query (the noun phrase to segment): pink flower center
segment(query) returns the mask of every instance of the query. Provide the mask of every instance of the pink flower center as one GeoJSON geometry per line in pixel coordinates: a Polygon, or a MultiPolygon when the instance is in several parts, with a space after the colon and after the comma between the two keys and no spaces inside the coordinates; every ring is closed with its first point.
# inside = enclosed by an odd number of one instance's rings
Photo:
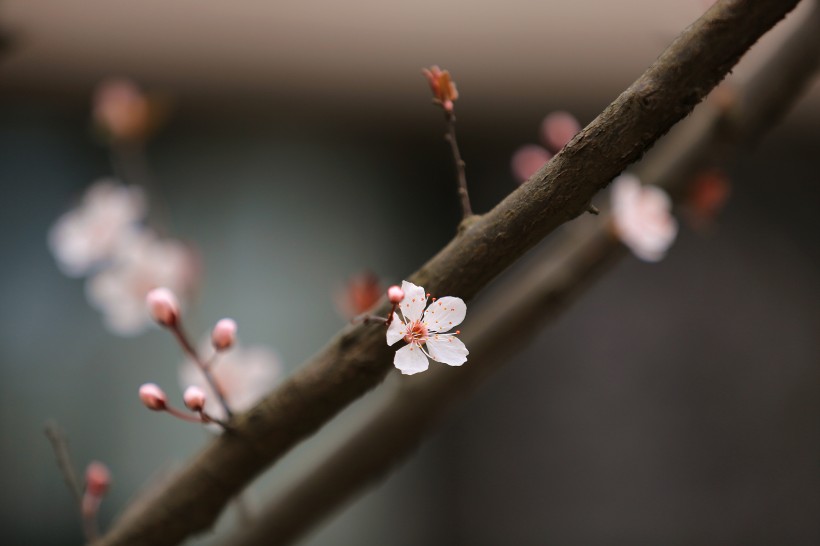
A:
{"type": "Polygon", "coordinates": [[[407,329],[407,333],[405,334],[404,339],[407,343],[414,343],[419,345],[426,342],[428,338],[428,331],[427,326],[422,323],[417,321],[409,325],[407,329]]]}

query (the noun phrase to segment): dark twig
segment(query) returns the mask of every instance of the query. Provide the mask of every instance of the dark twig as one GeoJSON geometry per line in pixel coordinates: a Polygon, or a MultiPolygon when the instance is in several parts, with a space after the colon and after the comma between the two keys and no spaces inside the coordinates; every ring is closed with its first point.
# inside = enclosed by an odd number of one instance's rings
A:
{"type": "Polygon", "coordinates": [[[83,495],[83,487],[79,478],[71,458],[67,437],[55,421],[48,421],[44,427],[44,432],[51,444],[57,461],[58,468],[69,490],[74,497],[78,507],[81,507],[83,495]]]}
{"type": "Polygon", "coordinates": [[[456,120],[455,115],[450,111],[445,111],[445,116],[447,127],[447,131],[445,135],[445,140],[450,144],[451,152],[453,156],[456,172],[458,194],[459,194],[462,211],[462,220],[466,220],[473,215],[468,192],[465,168],[466,165],[462,158],[457,141],[455,124],[456,120]]]}
{"type": "MultiPolygon", "coordinates": [[[[562,224],[584,212],[592,196],[635,160],[685,115],[717,84],[751,45],[798,4],[796,0],[720,0],[697,21],[688,27],[643,75],[530,180],[485,215],[478,218],[408,280],[433,292],[455,294],[467,300],[531,247],[562,224]]],[[[345,328],[328,346],[252,409],[236,419],[237,435],[220,435],[164,487],[151,505],[117,522],[99,544],[104,546],[124,544],[170,545],[210,526],[231,498],[265,468],[378,383],[391,368],[392,354],[384,341],[384,331],[359,325],[345,328]]]]}

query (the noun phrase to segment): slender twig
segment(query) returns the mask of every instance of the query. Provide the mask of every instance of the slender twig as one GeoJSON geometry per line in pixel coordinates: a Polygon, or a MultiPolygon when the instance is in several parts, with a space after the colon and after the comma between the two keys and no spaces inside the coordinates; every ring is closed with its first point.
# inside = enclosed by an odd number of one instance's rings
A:
{"type": "Polygon", "coordinates": [[[83,494],[83,487],[77,473],[70,454],[67,437],[55,421],[48,421],[44,427],[44,432],[51,444],[57,461],[58,468],[69,490],[76,500],[78,507],[81,506],[83,494]]]}
{"type": "Polygon", "coordinates": [[[353,324],[361,323],[366,324],[374,323],[379,324],[388,324],[388,319],[383,316],[373,315],[365,313],[366,314],[358,315],[349,321],[353,324]]]}
{"type": "Polygon", "coordinates": [[[185,353],[193,360],[200,370],[219,401],[229,421],[233,418],[233,414],[221,388],[211,372],[211,366],[212,362],[207,362],[203,360],[188,339],[179,321],[169,326],[169,327],[185,353]]]}
{"type": "Polygon", "coordinates": [[[462,158],[457,141],[455,124],[457,119],[452,111],[445,111],[445,116],[447,128],[445,135],[445,140],[449,143],[453,157],[456,171],[457,185],[462,211],[462,220],[466,220],[473,215],[468,192],[465,168],[466,165],[462,158]]]}
{"type": "MultiPolygon", "coordinates": [[[[370,408],[348,437],[341,444],[311,466],[306,467],[290,486],[280,491],[263,507],[257,524],[228,537],[225,543],[234,546],[266,545],[274,535],[279,546],[293,542],[352,497],[380,480],[394,467],[401,463],[456,403],[495,370],[506,364],[505,354],[526,347],[526,342],[625,252],[617,242],[608,235],[605,220],[598,224],[574,224],[562,244],[542,249],[527,272],[506,278],[480,305],[477,313],[471,315],[464,337],[473,357],[459,376],[430,369],[427,376],[414,383],[393,384],[392,393],[370,408]]],[[[691,172],[712,159],[711,150],[717,145],[724,153],[724,161],[741,147],[755,142],[786,112],[820,67],[820,2],[806,20],[781,46],[773,57],[757,71],[739,97],[739,101],[729,111],[698,111],[707,119],[693,119],[643,169],[654,173],[644,181],[676,190],[688,180],[677,175],[679,168],[691,172]],[[725,131],[725,123],[731,123],[735,130],[725,131]],[[768,112],[764,123],[760,123],[761,112],[768,112]]]]}
{"type": "MultiPolygon", "coordinates": [[[[647,150],[715,86],[754,42],[796,6],[798,0],[720,0],[677,38],[646,72],[529,181],[468,227],[409,279],[433,292],[453,294],[468,299],[544,237],[569,220],[583,213],[592,196],[647,150]]],[[[253,408],[236,419],[237,435],[220,435],[174,478],[168,481],[153,503],[117,522],[100,542],[102,546],[121,544],[174,545],[193,533],[209,528],[229,500],[266,467],[378,383],[391,368],[392,355],[384,340],[384,331],[359,325],[346,327],[329,345],[253,408]]],[[[380,309],[388,311],[387,301],[380,309]]]]}

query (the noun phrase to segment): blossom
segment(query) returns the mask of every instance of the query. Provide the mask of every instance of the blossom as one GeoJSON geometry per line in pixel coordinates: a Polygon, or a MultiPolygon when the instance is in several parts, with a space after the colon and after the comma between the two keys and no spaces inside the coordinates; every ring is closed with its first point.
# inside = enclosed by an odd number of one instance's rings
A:
{"type": "Polygon", "coordinates": [[[107,327],[116,334],[128,336],[140,333],[152,322],[150,312],[146,305],[146,297],[151,290],[162,286],[178,296],[191,293],[193,287],[196,269],[192,253],[179,241],[159,239],[152,231],[144,230],[133,233],[121,242],[110,266],[87,280],[86,291],[90,303],[102,313],[107,327]]]}
{"type": "Polygon", "coordinates": [[[643,186],[637,176],[625,174],[616,178],[612,184],[612,211],[615,232],[621,240],[639,259],[650,262],[660,261],[673,242],[678,232],[678,223],[671,214],[671,200],[663,190],[655,186],[643,186]]]}
{"type": "Polygon", "coordinates": [[[111,259],[122,238],[132,231],[146,215],[146,203],[144,193],[137,187],[123,185],[113,180],[101,180],[90,187],[86,192],[79,206],[62,215],[50,230],[48,236],[49,245],[62,271],[69,276],[82,276],[111,259]]]}
{"type": "Polygon", "coordinates": [[[552,158],[552,154],[544,148],[533,144],[521,146],[514,154],[511,160],[511,169],[517,181],[521,184],[525,182],[541,168],[546,163],[552,158]]]}
{"type": "MultiPolygon", "coordinates": [[[[238,342],[229,352],[219,352],[219,358],[210,366],[210,370],[217,385],[232,411],[240,412],[249,409],[277,384],[282,375],[282,365],[277,355],[269,348],[262,346],[253,346],[245,348],[238,342]]],[[[210,416],[216,419],[226,419],[227,417],[218,399],[195,362],[187,358],[179,368],[180,385],[185,389],[191,386],[197,387],[206,394],[204,411],[210,416]]],[[[210,338],[201,345],[204,350],[210,347],[210,338]]],[[[206,353],[201,350],[200,354],[206,353]]]]}
{"type": "Polygon", "coordinates": [[[449,71],[440,69],[439,67],[434,65],[428,69],[426,68],[422,70],[429,83],[434,96],[434,101],[441,106],[447,112],[453,112],[454,102],[459,97],[455,84],[451,79],[449,71]]]}
{"type": "Polygon", "coordinates": [[[422,288],[404,280],[401,288],[405,295],[398,307],[402,316],[394,313],[386,335],[388,345],[393,345],[403,338],[408,344],[397,351],[394,360],[394,365],[404,374],[410,375],[424,371],[429,367],[428,358],[453,366],[459,366],[466,362],[469,352],[463,343],[455,336],[458,332],[445,334],[464,320],[466,313],[466,305],[461,298],[453,297],[445,297],[436,299],[427,307],[427,296],[422,288]]]}

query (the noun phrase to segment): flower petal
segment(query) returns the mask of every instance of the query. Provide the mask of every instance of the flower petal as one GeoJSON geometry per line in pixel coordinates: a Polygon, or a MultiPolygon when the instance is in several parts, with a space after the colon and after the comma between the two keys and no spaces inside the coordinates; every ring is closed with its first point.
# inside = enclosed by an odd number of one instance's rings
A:
{"type": "Polygon", "coordinates": [[[398,350],[394,358],[394,364],[403,374],[410,375],[425,371],[429,366],[429,362],[419,346],[411,343],[398,350]]]}
{"type": "Polygon", "coordinates": [[[441,298],[430,304],[425,312],[423,322],[427,325],[429,332],[445,332],[450,330],[461,323],[464,319],[466,314],[466,305],[460,297],[448,297],[441,298]]]}
{"type": "Polygon", "coordinates": [[[440,334],[431,336],[426,343],[427,350],[431,358],[439,362],[454,366],[459,366],[466,362],[469,352],[464,344],[457,338],[453,335],[442,335],[440,334]]]}
{"type": "Polygon", "coordinates": [[[420,320],[422,316],[422,313],[426,306],[427,300],[426,295],[423,288],[403,280],[401,288],[405,295],[399,306],[405,318],[405,322],[410,323],[420,320]]]}
{"type": "Polygon", "coordinates": [[[406,326],[394,311],[392,318],[392,321],[387,331],[386,336],[388,345],[392,345],[402,339],[406,331],[406,326]]]}

